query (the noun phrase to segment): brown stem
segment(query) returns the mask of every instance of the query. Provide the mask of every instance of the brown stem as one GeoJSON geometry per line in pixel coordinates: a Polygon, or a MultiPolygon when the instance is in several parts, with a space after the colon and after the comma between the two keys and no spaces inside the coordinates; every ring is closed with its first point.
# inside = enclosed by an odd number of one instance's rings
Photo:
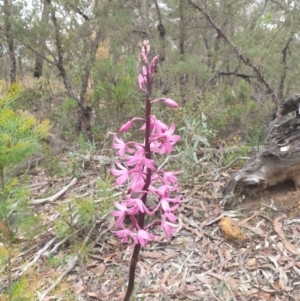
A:
{"type": "Polygon", "coordinates": [[[129,276],[129,280],[126,294],[123,300],[124,301],[129,301],[133,290],[135,277],[135,271],[138,260],[138,256],[142,245],[138,244],[136,245],[135,245],[133,253],[130,264],[129,276]]]}

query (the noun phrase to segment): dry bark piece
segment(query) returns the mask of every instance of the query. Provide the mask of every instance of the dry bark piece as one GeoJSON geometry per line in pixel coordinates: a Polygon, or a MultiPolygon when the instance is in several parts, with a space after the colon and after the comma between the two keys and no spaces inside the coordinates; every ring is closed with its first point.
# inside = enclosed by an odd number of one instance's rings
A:
{"type": "Polygon", "coordinates": [[[226,217],[222,217],[219,224],[221,233],[222,233],[226,240],[231,241],[235,241],[244,242],[246,239],[247,241],[247,236],[246,236],[238,225],[230,218],[226,217]]]}
{"type": "Polygon", "coordinates": [[[0,240],[1,242],[1,238],[2,234],[3,236],[6,240],[11,240],[13,235],[5,223],[5,221],[1,221],[0,219],[0,240]]]}
{"type": "Polygon", "coordinates": [[[297,188],[300,188],[300,117],[296,115],[291,116],[290,113],[299,106],[300,100],[300,95],[297,94],[289,98],[282,103],[278,110],[281,114],[286,114],[270,122],[268,130],[267,138],[264,145],[260,151],[255,155],[251,159],[244,167],[231,177],[229,181],[222,191],[223,195],[233,195],[237,196],[242,193],[253,195],[266,188],[289,180],[292,180],[297,188]]]}

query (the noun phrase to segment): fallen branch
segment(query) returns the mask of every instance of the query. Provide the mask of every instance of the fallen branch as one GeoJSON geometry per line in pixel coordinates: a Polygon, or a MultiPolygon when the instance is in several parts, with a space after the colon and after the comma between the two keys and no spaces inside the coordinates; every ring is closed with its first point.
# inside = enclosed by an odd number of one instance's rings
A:
{"type": "Polygon", "coordinates": [[[33,260],[28,263],[22,270],[20,275],[18,276],[21,276],[32,266],[37,262],[44,253],[57,239],[57,237],[53,237],[50,241],[48,241],[46,245],[36,253],[36,255],[33,260]]]}
{"type": "MultiPolygon", "coordinates": [[[[53,283],[50,287],[41,294],[38,293],[38,297],[40,301],[44,300],[44,299],[62,280],[66,275],[71,272],[76,265],[77,261],[78,261],[79,257],[76,255],[69,264],[67,268],[53,283]]],[[[82,246],[85,246],[87,243],[90,236],[92,232],[95,229],[96,225],[96,221],[91,228],[89,232],[84,241],[82,246]]]]}
{"type": "Polygon", "coordinates": [[[237,153],[241,152],[241,148],[237,146],[234,146],[230,147],[217,149],[215,148],[200,148],[198,149],[196,154],[199,155],[201,155],[207,153],[225,154],[230,153],[237,153]]]}
{"type": "Polygon", "coordinates": [[[85,161],[86,162],[88,162],[93,161],[98,162],[102,165],[110,165],[112,161],[111,160],[109,157],[105,156],[93,155],[87,154],[85,155],[80,155],[79,157],[85,161]]]}
{"type": "Polygon", "coordinates": [[[71,182],[61,190],[54,195],[47,198],[39,199],[34,200],[30,201],[30,205],[38,205],[43,204],[48,202],[52,202],[57,200],[59,198],[68,190],[77,183],[78,179],[77,178],[73,178],[71,182]]]}
{"type": "Polygon", "coordinates": [[[76,265],[78,258],[78,256],[76,255],[69,264],[69,265],[66,270],[62,273],[50,287],[41,294],[38,292],[37,292],[39,300],[42,301],[49,293],[51,291],[56,287],[69,272],[73,270],[73,269],[76,265]]]}
{"type": "Polygon", "coordinates": [[[217,170],[220,171],[221,171],[229,168],[234,165],[237,161],[242,160],[250,160],[250,157],[238,157],[236,158],[231,162],[227,165],[226,166],[219,169],[217,170]]]}
{"type": "Polygon", "coordinates": [[[19,164],[5,173],[5,177],[7,178],[11,178],[19,176],[23,174],[29,170],[39,165],[45,158],[44,156],[39,156],[32,158],[25,162],[19,164]]]}

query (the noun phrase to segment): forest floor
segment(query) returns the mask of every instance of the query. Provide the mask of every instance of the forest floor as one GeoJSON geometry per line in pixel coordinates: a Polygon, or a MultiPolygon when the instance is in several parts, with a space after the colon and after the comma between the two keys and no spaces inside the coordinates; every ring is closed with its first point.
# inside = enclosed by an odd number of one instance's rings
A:
{"type": "MultiPolygon", "coordinates": [[[[183,200],[178,213],[178,228],[169,243],[158,229],[157,239],[141,251],[136,273],[136,282],[132,300],[230,300],[234,301],[251,300],[300,300],[300,194],[290,182],[267,190],[257,197],[247,197],[232,210],[225,210],[218,204],[222,199],[219,191],[233,171],[223,172],[216,176],[214,170],[204,178],[200,175],[190,187],[183,187],[183,200]],[[237,229],[240,235],[233,237],[230,233],[237,229]]],[[[101,164],[96,155],[78,178],[65,175],[61,177],[51,176],[41,167],[31,169],[28,175],[30,179],[32,210],[42,216],[45,230],[29,243],[21,238],[10,266],[12,280],[26,279],[30,290],[34,292],[35,300],[122,300],[125,294],[132,247],[119,241],[111,232],[114,222],[108,209],[123,191],[115,189],[112,194],[102,195],[98,183],[101,164]],[[87,228],[76,222],[76,213],[66,222],[70,224],[71,231],[70,235],[59,233],[56,222],[59,218],[67,220],[69,215],[64,215],[62,208],[70,208],[70,213],[77,200],[91,200],[99,206],[109,198],[110,204],[101,207],[87,228]]],[[[0,289],[8,286],[8,267],[0,275],[0,289]]],[[[68,162],[67,154],[61,154],[60,160],[68,162]]],[[[0,296],[1,301],[9,300],[7,295],[0,296]]]]}

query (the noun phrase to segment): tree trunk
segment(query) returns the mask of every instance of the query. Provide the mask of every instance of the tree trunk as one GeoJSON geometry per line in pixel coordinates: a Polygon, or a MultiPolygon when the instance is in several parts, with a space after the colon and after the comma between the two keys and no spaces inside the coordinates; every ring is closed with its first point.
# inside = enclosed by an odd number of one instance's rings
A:
{"type": "Polygon", "coordinates": [[[159,20],[157,27],[159,33],[161,44],[161,48],[159,52],[159,61],[162,63],[165,59],[166,52],[165,49],[166,48],[165,41],[166,30],[163,24],[162,18],[161,15],[159,6],[157,0],[155,0],[155,5],[158,17],[158,22],[159,20]]]}
{"type": "Polygon", "coordinates": [[[14,47],[14,43],[11,31],[11,12],[12,14],[11,8],[11,4],[8,0],[4,0],[4,6],[5,24],[4,22],[5,30],[5,34],[8,46],[9,54],[10,66],[10,70],[9,72],[10,76],[10,80],[11,84],[16,82],[16,59],[14,47]]]}
{"type": "MultiPolygon", "coordinates": [[[[181,61],[185,61],[185,46],[186,34],[185,5],[186,0],[180,0],[179,3],[179,14],[180,20],[179,27],[180,25],[179,32],[179,45],[180,59],[181,61]]],[[[186,92],[187,74],[183,72],[179,74],[179,82],[181,101],[182,99],[182,105],[184,106],[186,102],[186,92]]]]}
{"type": "Polygon", "coordinates": [[[69,97],[76,100],[78,105],[77,121],[76,126],[76,130],[84,134],[85,138],[91,141],[93,139],[91,123],[92,111],[91,107],[85,103],[85,101],[91,69],[95,61],[96,57],[97,50],[100,42],[101,36],[101,31],[99,28],[95,33],[94,39],[91,35],[90,40],[89,53],[87,53],[86,58],[86,63],[81,80],[80,94],[79,97],[76,97],[73,88],[66,71],[64,63],[63,49],[62,42],[59,25],[56,17],[54,8],[52,6],[51,13],[51,18],[54,26],[55,32],[55,37],[58,59],[56,59],[56,65],[63,79],[63,81],[69,97]]]}
{"type": "Polygon", "coordinates": [[[300,119],[299,117],[300,93],[287,99],[279,106],[278,111],[282,117],[275,118],[269,125],[267,131],[267,138],[263,147],[257,154],[253,156],[246,166],[232,176],[221,192],[226,196],[233,196],[232,202],[236,202],[238,196],[243,193],[251,195],[256,193],[268,187],[290,180],[294,182],[296,187],[300,189],[300,119]],[[288,113],[295,111],[297,112],[293,116],[288,113]]]}
{"type": "Polygon", "coordinates": [[[90,124],[92,115],[92,108],[88,105],[85,104],[85,99],[88,86],[89,79],[90,77],[90,73],[96,59],[96,55],[98,47],[100,42],[101,36],[101,31],[102,30],[98,29],[93,40],[91,42],[89,56],[87,60],[87,64],[85,68],[85,71],[82,77],[81,85],[81,89],[79,99],[79,107],[77,125],[77,130],[83,132],[87,139],[92,140],[92,129],[90,124]]]}
{"type": "Polygon", "coordinates": [[[281,62],[283,69],[279,84],[278,93],[279,100],[280,99],[282,99],[284,95],[284,86],[286,77],[287,69],[288,69],[287,62],[287,54],[290,44],[292,41],[294,36],[294,32],[292,30],[285,46],[282,51],[282,58],[281,62]]]}
{"type": "Polygon", "coordinates": [[[149,18],[149,1],[147,0],[141,0],[141,18],[142,23],[141,25],[144,30],[147,34],[148,38],[150,35],[149,18]]]}
{"type": "MultiPolygon", "coordinates": [[[[35,61],[34,76],[35,78],[39,78],[42,76],[43,72],[43,66],[44,60],[43,55],[40,55],[39,53],[35,53],[35,61]]],[[[47,26],[49,22],[49,7],[51,3],[50,0],[41,0],[41,1],[43,5],[43,9],[41,19],[41,26],[47,26]]],[[[41,34],[39,38],[39,46],[41,50],[40,51],[41,54],[43,54],[43,52],[45,41],[45,35],[41,34]]]]}

